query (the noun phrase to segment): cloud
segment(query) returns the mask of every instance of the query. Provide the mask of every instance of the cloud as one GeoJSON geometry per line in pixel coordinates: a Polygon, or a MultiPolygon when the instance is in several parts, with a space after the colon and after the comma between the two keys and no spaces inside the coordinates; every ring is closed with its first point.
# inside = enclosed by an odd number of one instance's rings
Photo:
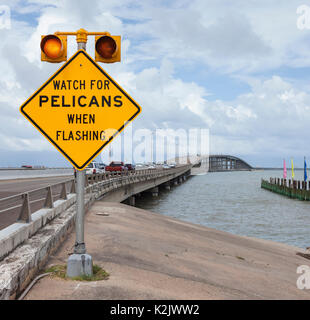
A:
{"type": "MultiPolygon", "coordinates": [[[[88,1],[64,1],[40,0],[22,1],[3,1],[10,6],[13,14],[12,29],[4,33],[0,30],[2,41],[0,45],[0,68],[3,75],[0,80],[0,149],[2,153],[9,150],[22,150],[45,151],[54,149],[19,113],[19,107],[60,65],[41,63],[39,46],[41,34],[53,33],[58,30],[76,30],[82,27],[91,31],[105,30],[122,35],[122,63],[102,66],[142,107],[143,112],[134,122],[134,128],[157,128],[164,127],[179,128],[208,127],[211,134],[211,152],[241,155],[266,154],[302,154],[306,151],[310,102],[308,85],[304,80],[291,78],[290,74],[279,75],[280,68],[310,67],[309,33],[298,30],[296,26],[296,8],[300,3],[296,0],[284,5],[274,0],[263,0],[256,4],[237,0],[230,4],[225,0],[161,1],[115,1],[103,2],[98,0],[88,1]],[[202,69],[205,73],[212,72],[228,78],[236,78],[249,85],[250,90],[238,94],[229,102],[219,95],[214,97],[208,83],[195,77],[202,69]]],[[[69,38],[69,56],[76,51],[75,38],[69,38]]],[[[94,57],[94,40],[89,37],[88,51],[94,57]]]]}
{"type": "MultiPolygon", "coordinates": [[[[267,154],[270,152],[281,155],[297,154],[301,156],[305,153],[307,153],[308,137],[306,133],[310,120],[310,97],[309,92],[300,91],[291,84],[277,76],[275,76],[264,81],[256,81],[251,83],[253,89],[250,93],[242,95],[228,105],[221,102],[217,102],[217,107],[213,106],[209,109],[208,114],[212,113],[215,120],[216,125],[210,128],[211,134],[218,137],[226,148],[230,144],[231,153],[237,150],[241,154],[267,154]],[[216,114],[216,108],[218,112],[218,117],[216,114]]],[[[218,146],[215,138],[212,148],[218,150],[218,146]]]]}

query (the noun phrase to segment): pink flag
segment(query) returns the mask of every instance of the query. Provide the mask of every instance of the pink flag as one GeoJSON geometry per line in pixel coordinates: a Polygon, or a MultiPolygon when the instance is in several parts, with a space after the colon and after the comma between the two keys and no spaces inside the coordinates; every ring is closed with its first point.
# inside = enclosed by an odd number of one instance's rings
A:
{"type": "Polygon", "coordinates": [[[283,171],[283,178],[286,179],[287,177],[287,172],[285,159],[284,158],[283,171]]]}

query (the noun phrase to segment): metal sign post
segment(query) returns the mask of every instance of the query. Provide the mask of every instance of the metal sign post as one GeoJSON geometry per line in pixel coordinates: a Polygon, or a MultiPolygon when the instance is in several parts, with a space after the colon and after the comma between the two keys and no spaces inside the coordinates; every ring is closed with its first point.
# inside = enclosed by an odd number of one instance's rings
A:
{"type": "Polygon", "coordinates": [[[84,254],[86,251],[86,249],[84,241],[84,218],[85,214],[84,201],[85,176],[85,170],[84,170],[77,172],[76,185],[77,207],[76,226],[76,241],[75,246],[74,253],[79,254],[84,254]]]}
{"type": "MultiPolygon", "coordinates": [[[[76,229],[76,239],[74,251],[74,254],[69,256],[67,266],[67,277],[76,277],[82,275],[93,276],[93,266],[92,257],[86,253],[86,248],[84,240],[84,227],[85,205],[84,200],[85,178],[85,170],[77,170],[76,181],[76,199],[77,197],[76,206],[77,209],[75,225],[76,229]]],[[[78,42],[78,50],[82,49],[86,51],[86,42],[78,42]]]]}
{"type": "Polygon", "coordinates": [[[84,197],[85,175],[85,170],[77,171],[76,182],[76,195],[77,199],[76,206],[77,209],[75,225],[76,227],[76,239],[74,251],[74,254],[70,255],[68,259],[67,268],[67,276],[72,278],[73,277],[77,277],[82,275],[93,276],[93,266],[92,257],[86,253],[86,248],[84,240],[84,218],[85,214],[84,197]]]}
{"type": "Polygon", "coordinates": [[[76,176],[76,240],[74,252],[68,259],[67,272],[67,277],[77,277],[83,275],[92,276],[92,257],[86,253],[86,249],[84,241],[84,223],[85,209],[84,204],[85,182],[85,168],[117,135],[121,133],[128,124],[136,118],[141,111],[140,107],[111,76],[106,73],[96,62],[111,63],[121,61],[121,36],[111,36],[109,32],[89,32],[83,29],[73,32],[59,32],[41,37],[41,61],[55,63],[67,61],[21,106],[20,111],[71,163],[77,169],[76,176]],[[67,36],[76,36],[78,50],[69,60],[67,53],[67,36]],[[87,36],[95,36],[95,60],[86,53],[87,36]]]}

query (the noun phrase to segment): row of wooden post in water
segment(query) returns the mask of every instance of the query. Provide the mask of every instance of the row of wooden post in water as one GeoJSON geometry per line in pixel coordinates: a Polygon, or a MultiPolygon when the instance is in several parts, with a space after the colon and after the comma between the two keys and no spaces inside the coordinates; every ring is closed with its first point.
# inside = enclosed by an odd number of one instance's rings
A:
{"type": "Polygon", "coordinates": [[[287,179],[274,178],[270,178],[270,181],[269,181],[262,179],[261,184],[261,188],[263,188],[276,193],[296,199],[310,201],[310,180],[307,184],[307,181],[302,181],[287,179]]]}

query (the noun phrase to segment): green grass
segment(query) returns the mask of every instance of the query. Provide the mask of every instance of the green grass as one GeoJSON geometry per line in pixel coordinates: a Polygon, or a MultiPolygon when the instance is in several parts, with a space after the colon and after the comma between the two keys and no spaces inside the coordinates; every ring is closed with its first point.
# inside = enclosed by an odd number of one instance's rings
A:
{"type": "Polygon", "coordinates": [[[109,275],[106,271],[99,266],[94,264],[93,267],[93,276],[89,276],[85,275],[78,277],[70,278],[66,276],[66,265],[58,265],[52,266],[44,271],[46,273],[52,273],[53,275],[66,280],[87,281],[97,281],[104,280],[108,279],[109,275]]]}

